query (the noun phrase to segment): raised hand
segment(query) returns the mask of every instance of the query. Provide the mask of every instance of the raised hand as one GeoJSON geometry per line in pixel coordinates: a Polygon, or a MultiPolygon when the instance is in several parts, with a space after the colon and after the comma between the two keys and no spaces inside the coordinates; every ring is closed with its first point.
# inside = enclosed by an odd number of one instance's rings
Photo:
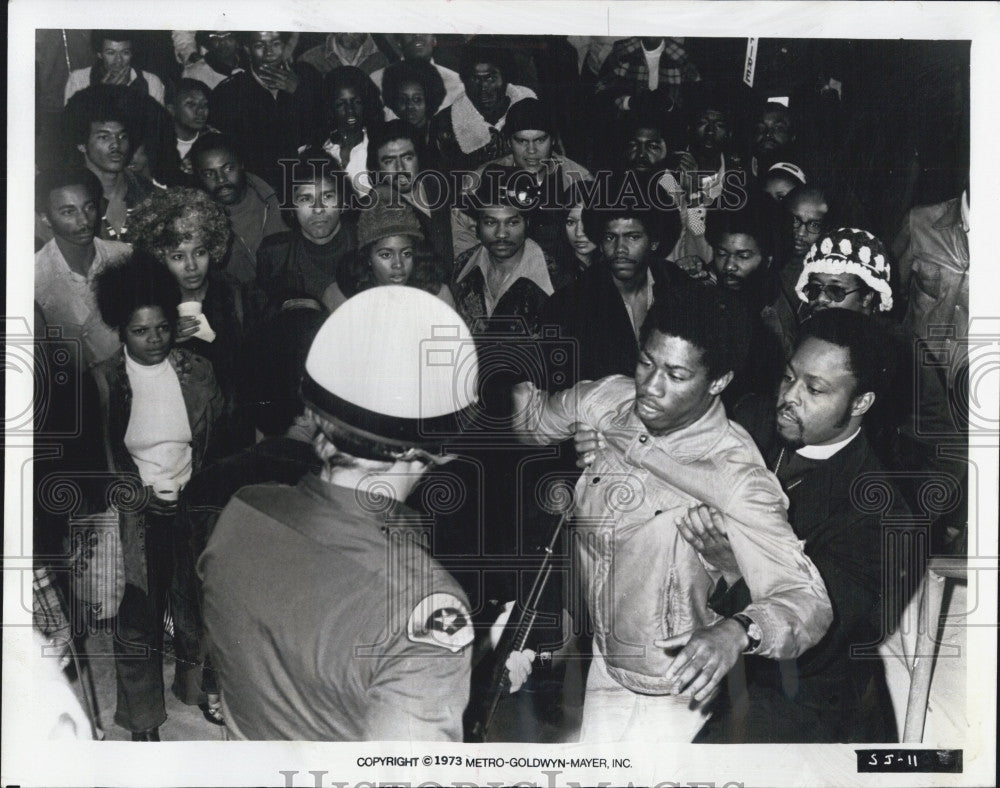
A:
{"type": "Polygon", "coordinates": [[[717,509],[703,504],[699,504],[688,509],[686,513],[676,518],[675,523],[682,537],[710,563],[722,572],[726,580],[730,585],[741,576],[741,571],[737,562],[726,532],[725,518],[717,509]]]}

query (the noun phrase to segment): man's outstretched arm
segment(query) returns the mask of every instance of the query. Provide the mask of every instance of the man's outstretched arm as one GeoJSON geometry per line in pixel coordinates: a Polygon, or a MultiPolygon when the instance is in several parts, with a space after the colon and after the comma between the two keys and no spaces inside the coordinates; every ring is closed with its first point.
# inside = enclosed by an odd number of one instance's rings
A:
{"type": "Polygon", "coordinates": [[[512,392],[512,428],[521,443],[546,445],[563,441],[573,436],[579,425],[588,423],[593,417],[588,414],[586,403],[591,394],[601,385],[601,381],[584,381],[571,388],[550,395],[534,386],[531,382],[525,381],[514,386],[512,392]]]}

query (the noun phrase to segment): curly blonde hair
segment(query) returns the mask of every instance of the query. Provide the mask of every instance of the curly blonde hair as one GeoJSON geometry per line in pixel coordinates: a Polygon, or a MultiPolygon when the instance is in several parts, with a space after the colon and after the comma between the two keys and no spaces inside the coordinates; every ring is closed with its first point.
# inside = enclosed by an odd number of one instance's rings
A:
{"type": "Polygon", "coordinates": [[[203,191],[191,188],[172,187],[162,190],[157,190],[136,207],[132,220],[132,229],[136,247],[146,250],[162,261],[166,253],[201,233],[212,263],[217,264],[225,257],[230,237],[229,222],[222,208],[218,205],[203,191]]]}

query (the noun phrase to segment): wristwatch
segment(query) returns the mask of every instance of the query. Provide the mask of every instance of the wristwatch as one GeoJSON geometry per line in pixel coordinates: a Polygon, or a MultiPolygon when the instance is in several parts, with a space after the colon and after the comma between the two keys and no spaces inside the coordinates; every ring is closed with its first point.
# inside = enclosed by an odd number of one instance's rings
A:
{"type": "Polygon", "coordinates": [[[759,625],[752,619],[748,616],[742,613],[736,613],[731,618],[739,623],[744,629],[748,637],[748,644],[743,653],[748,654],[754,653],[761,644],[763,633],[759,625]]]}

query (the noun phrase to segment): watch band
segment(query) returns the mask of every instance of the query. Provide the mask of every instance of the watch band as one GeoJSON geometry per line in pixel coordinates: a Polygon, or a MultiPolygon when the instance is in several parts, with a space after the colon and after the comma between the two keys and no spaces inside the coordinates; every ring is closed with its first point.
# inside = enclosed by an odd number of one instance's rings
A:
{"type": "Polygon", "coordinates": [[[739,623],[744,629],[748,638],[748,644],[743,653],[748,654],[754,653],[761,644],[762,634],[759,625],[748,616],[742,613],[736,613],[731,618],[739,623]]]}

